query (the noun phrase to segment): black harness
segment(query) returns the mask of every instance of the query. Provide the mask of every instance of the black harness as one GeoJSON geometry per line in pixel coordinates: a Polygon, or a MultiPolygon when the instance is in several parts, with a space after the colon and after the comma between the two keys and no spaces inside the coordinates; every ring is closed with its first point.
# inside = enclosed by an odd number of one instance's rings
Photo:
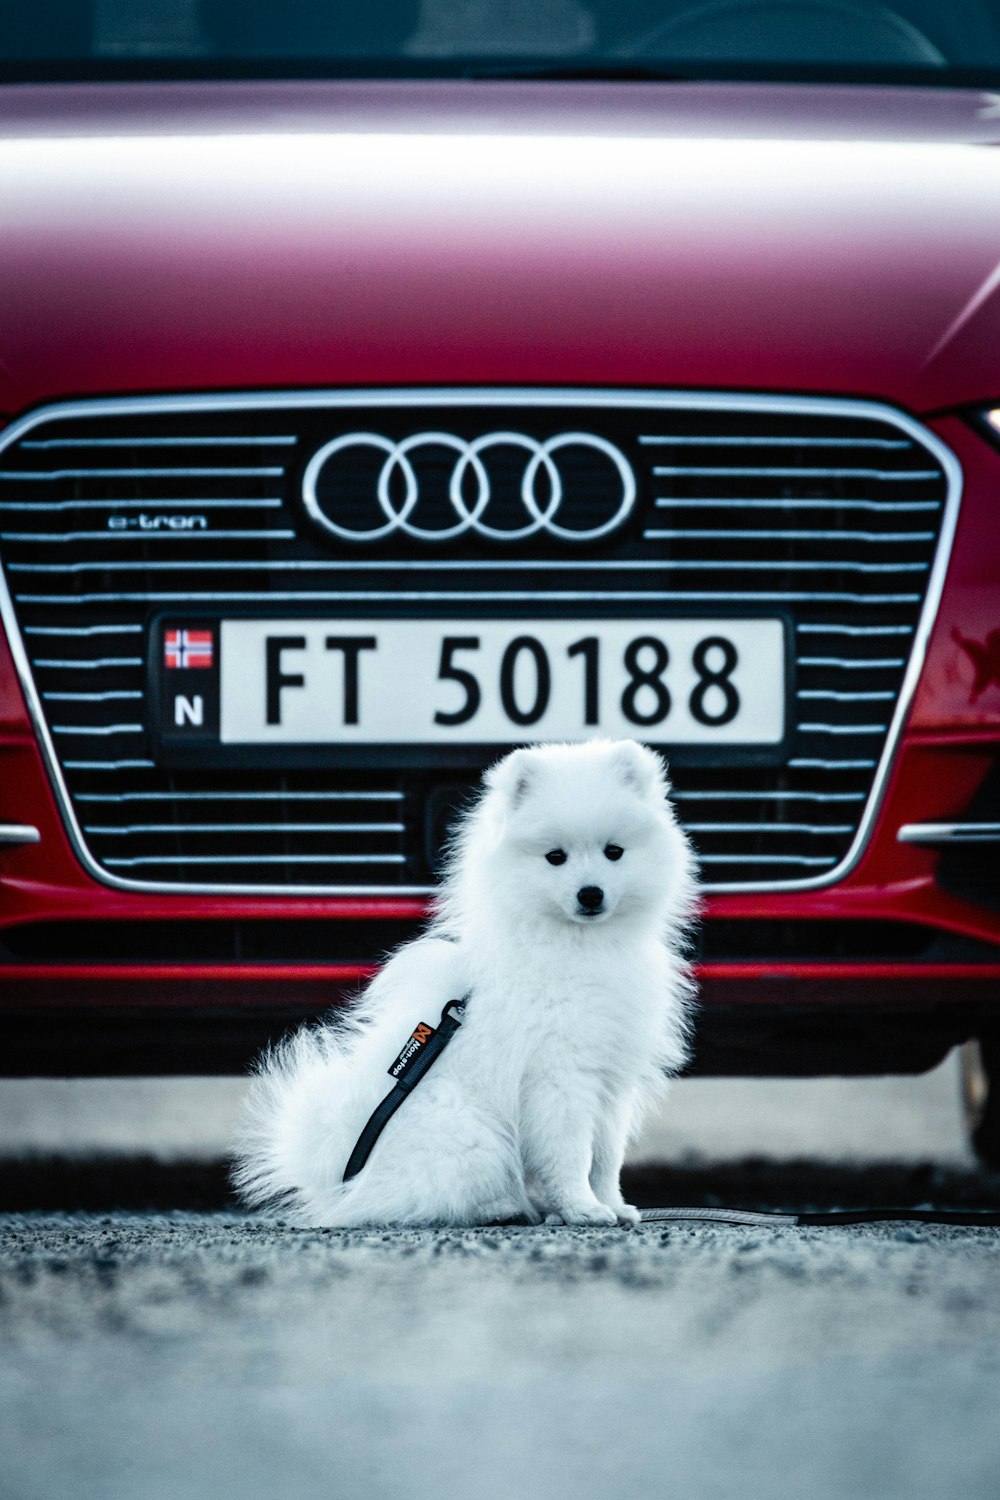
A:
{"type": "Polygon", "coordinates": [[[468,996],[460,1000],[451,1000],[444,1007],[437,1030],[422,1022],[416,1027],[397,1058],[387,1071],[396,1080],[395,1086],[376,1108],[365,1125],[352,1151],[343,1175],[343,1181],[347,1182],[362,1170],[385,1125],[444,1050],[460,1026],[468,996]]]}

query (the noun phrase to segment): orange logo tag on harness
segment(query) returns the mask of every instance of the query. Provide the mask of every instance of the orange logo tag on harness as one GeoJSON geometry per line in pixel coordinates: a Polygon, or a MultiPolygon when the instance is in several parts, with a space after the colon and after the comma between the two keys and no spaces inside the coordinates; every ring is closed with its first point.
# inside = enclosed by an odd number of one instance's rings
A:
{"type": "Polygon", "coordinates": [[[404,1075],[408,1067],[426,1044],[435,1034],[434,1028],[426,1023],[419,1023],[397,1058],[387,1070],[390,1076],[398,1080],[404,1075]]]}

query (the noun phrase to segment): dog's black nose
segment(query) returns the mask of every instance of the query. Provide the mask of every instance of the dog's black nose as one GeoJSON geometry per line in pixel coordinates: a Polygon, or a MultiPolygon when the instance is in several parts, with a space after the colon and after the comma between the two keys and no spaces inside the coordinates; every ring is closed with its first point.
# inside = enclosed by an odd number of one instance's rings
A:
{"type": "Polygon", "coordinates": [[[580,906],[589,911],[598,911],[602,905],[604,897],[603,890],[595,886],[587,886],[578,891],[577,898],[580,906]]]}

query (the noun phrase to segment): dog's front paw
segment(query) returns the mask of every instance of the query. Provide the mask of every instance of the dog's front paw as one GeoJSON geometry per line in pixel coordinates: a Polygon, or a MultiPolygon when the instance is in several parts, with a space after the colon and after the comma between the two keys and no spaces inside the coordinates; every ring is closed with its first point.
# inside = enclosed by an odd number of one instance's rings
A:
{"type": "Polygon", "coordinates": [[[557,1211],[546,1216],[546,1223],[558,1223],[577,1226],[601,1226],[614,1225],[617,1221],[615,1212],[603,1204],[596,1201],[592,1203],[570,1203],[562,1205],[557,1211]]]}
{"type": "Polygon", "coordinates": [[[602,1192],[599,1184],[595,1189],[596,1195],[601,1202],[607,1205],[614,1215],[617,1223],[621,1226],[631,1228],[635,1227],[640,1223],[641,1215],[639,1210],[625,1201],[616,1185],[611,1185],[606,1192],[602,1192]]]}

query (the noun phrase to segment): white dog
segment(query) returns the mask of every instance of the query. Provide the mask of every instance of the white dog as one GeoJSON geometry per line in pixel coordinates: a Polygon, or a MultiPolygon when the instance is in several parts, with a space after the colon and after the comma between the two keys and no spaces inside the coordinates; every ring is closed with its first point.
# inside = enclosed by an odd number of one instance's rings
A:
{"type": "Polygon", "coordinates": [[[618,1183],[624,1152],[645,1108],[684,1063],[692,987],[684,954],[685,930],[694,908],[694,863],[668,802],[665,768],[658,755],[632,741],[604,741],[517,749],[487,772],[483,794],[464,820],[454,844],[437,911],[427,933],[397,951],[354,1006],[316,1027],[303,1029],[263,1060],[252,1084],[248,1119],[237,1153],[235,1180],[248,1204],[268,1205],[302,1225],[467,1225],[517,1217],[587,1225],[636,1223],[639,1213],[624,1201],[618,1183]],[[467,999],[461,1027],[386,1125],[361,1171],[345,1183],[345,1167],[368,1118],[394,1085],[386,1072],[420,1023],[435,1027],[446,1001],[467,999]]]}

